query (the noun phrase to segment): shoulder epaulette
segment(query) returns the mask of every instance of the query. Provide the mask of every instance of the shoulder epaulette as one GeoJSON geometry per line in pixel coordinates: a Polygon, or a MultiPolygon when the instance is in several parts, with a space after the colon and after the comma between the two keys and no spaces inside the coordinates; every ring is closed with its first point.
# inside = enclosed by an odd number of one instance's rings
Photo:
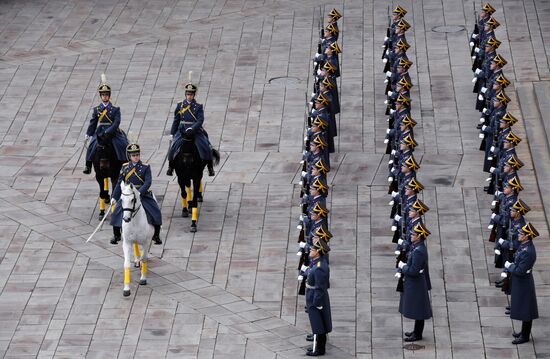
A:
{"type": "Polygon", "coordinates": [[[318,262],[317,265],[317,267],[321,267],[321,262],[318,262]]]}
{"type": "Polygon", "coordinates": [[[129,162],[127,162],[122,165],[123,167],[127,167],[129,164],[129,162]]]}

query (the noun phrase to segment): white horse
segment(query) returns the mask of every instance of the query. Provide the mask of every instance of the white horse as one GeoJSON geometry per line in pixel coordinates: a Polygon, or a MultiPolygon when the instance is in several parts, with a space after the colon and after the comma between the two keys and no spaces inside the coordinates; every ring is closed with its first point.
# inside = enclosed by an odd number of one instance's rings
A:
{"type": "Polygon", "coordinates": [[[149,239],[154,227],[148,223],[145,211],[142,207],[139,193],[133,184],[126,184],[121,181],[121,204],[123,213],[122,232],[123,243],[122,244],[124,255],[124,287],[123,296],[130,296],[130,275],[131,253],[133,247],[134,255],[135,267],[141,266],[141,277],[139,283],[141,285],[146,285],[147,265],[147,256],[151,243],[149,239]]]}

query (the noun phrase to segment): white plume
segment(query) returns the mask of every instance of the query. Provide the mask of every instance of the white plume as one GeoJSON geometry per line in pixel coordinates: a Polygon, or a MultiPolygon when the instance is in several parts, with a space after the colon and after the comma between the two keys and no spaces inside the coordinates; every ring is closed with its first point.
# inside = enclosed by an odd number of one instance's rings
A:
{"type": "Polygon", "coordinates": [[[106,76],[103,72],[101,75],[101,82],[102,84],[106,84],[107,83],[106,76]]]}
{"type": "Polygon", "coordinates": [[[189,71],[188,74],[188,78],[189,82],[192,82],[192,79],[193,71],[189,71]]]}

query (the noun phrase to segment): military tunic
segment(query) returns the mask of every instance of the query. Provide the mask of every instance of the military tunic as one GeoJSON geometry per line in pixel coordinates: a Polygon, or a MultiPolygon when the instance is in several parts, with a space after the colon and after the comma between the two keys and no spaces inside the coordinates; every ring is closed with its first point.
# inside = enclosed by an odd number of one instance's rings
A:
{"type": "Polygon", "coordinates": [[[409,319],[418,320],[425,320],[432,317],[432,313],[428,290],[428,286],[424,272],[427,269],[428,257],[427,249],[423,240],[413,244],[413,249],[408,253],[407,264],[400,270],[404,277],[403,284],[403,291],[400,298],[399,311],[402,315],[409,319]]]}
{"type": "Polygon", "coordinates": [[[328,291],[329,276],[330,274],[328,264],[323,256],[321,256],[311,261],[307,276],[306,287],[306,306],[313,334],[325,334],[332,332],[332,325],[330,301],[328,291]]]}
{"type": "Polygon", "coordinates": [[[151,166],[140,161],[135,164],[130,162],[123,165],[119,178],[116,185],[113,190],[112,198],[116,200],[117,203],[110,222],[111,225],[117,227],[121,227],[123,214],[121,202],[119,200],[121,196],[121,190],[120,186],[123,181],[126,184],[133,184],[140,193],[140,197],[142,204],[147,216],[148,223],[152,225],[162,225],[162,217],[160,209],[153,194],[150,189],[152,183],[151,166]]]}
{"type": "Polygon", "coordinates": [[[171,133],[173,136],[173,141],[169,151],[168,160],[173,161],[179,150],[183,142],[183,135],[188,131],[192,132],[195,137],[195,144],[200,156],[202,160],[207,161],[212,160],[212,153],[211,146],[205,131],[202,127],[204,122],[204,116],[203,105],[198,103],[194,99],[191,103],[186,100],[178,103],[175,110],[173,123],[171,129],[171,133]]]}
{"type": "Polygon", "coordinates": [[[94,156],[97,148],[97,138],[103,136],[112,143],[117,159],[122,162],[128,161],[126,154],[126,148],[128,145],[128,141],[123,131],[119,129],[121,118],[120,108],[113,106],[110,102],[106,105],[103,103],[93,109],[92,117],[86,133],[91,139],[86,154],[86,161],[93,161],[94,156]]]}
{"type": "Polygon", "coordinates": [[[507,270],[511,275],[511,304],[510,315],[511,319],[523,321],[530,321],[539,317],[534,280],[532,274],[532,270],[536,260],[536,251],[531,239],[521,244],[514,257],[514,262],[507,270]]]}

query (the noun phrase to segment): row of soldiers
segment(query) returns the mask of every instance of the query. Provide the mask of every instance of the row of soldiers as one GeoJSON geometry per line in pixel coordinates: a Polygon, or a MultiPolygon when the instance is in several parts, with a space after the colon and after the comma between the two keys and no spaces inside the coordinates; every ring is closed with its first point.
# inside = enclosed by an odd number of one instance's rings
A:
{"type": "Polygon", "coordinates": [[[410,91],[413,85],[409,73],[412,63],[407,56],[409,45],[406,38],[406,33],[410,26],[404,17],[408,12],[398,4],[393,10],[390,17],[386,36],[384,40],[382,58],[384,63],[386,104],[386,114],[389,115],[385,141],[386,153],[390,155],[388,166],[388,176],[391,211],[390,217],[392,221],[393,241],[396,245],[396,272],[395,276],[398,280],[397,291],[401,293],[399,308],[400,313],[407,318],[415,320],[414,331],[405,332],[404,341],[411,342],[422,340],[425,319],[433,317],[428,292],[431,288],[428,265],[428,254],[425,242],[430,233],[423,221],[423,216],[430,208],[419,198],[424,186],[415,178],[420,167],[413,153],[418,144],[414,137],[414,128],[417,122],[412,119],[410,91]]]}
{"type": "Polygon", "coordinates": [[[328,253],[330,249],[329,243],[332,235],[329,229],[327,199],[329,192],[327,177],[330,170],[330,154],[335,151],[334,137],[338,135],[335,117],[340,111],[337,79],[340,75],[339,56],[341,49],[337,42],[339,35],[338,21],[342,16],[336,9],[332,9],[327,16],[327,27],[320,18],[320,36],[317,52],[313,60],[314,91],[311,99],[307,105],[306,133],[304,139],[300,201],[301,214],[298,228],[300,232],[298,240],[299,248],[297,254],[300,258],[298,266],[299,294],[305,295],[306,303],[305,308],[311,324],[312,334],[307,335],[306,340],[314,343],[306,352],[307,356],[324,356],[328,333],[332,331],[331,309],[328,291],[330,275],[328,253]]]}
{"type": "Polygon", "coordinates": [[[483,170],[491,175],[487,179],[488,185],[484,189],[488,194],[493,195],[492,212],[488,228],[492,231],[488,241],[494,242],[495,268],[502,268],[501,278],[494,284],[511,297],[511,302],[505,312],[513,319],[522,321],[521,333],[513,333],[513,344],[521,344],[530,341],[532,320],[538,318],[538,311],[532,269],[536,259],[536,252],[532,240],[540,235],[532,224],[526,221],[525,216],[531,209],[520,197],[520,193],[523,189],[518,172],[524,165],[517,155],[516,148],[522,139],[513,131],[513,126],[518,121],[507,109],[510,99],[504,90],[512,83],[504,76],[503,68],[507,63],[503,56],[495,51],[502,45],[495,35],[495,30],[500,24],[493,15],[496,11],[489,3],[483,4],[480,13],[476,18],[475,27],[470,39],[474,88],[473,92],[477,94],[476,109],[482,113],[477,127],[480,131],[479,136],[481,140],[480,150],[484,152],[483,170]]]}

